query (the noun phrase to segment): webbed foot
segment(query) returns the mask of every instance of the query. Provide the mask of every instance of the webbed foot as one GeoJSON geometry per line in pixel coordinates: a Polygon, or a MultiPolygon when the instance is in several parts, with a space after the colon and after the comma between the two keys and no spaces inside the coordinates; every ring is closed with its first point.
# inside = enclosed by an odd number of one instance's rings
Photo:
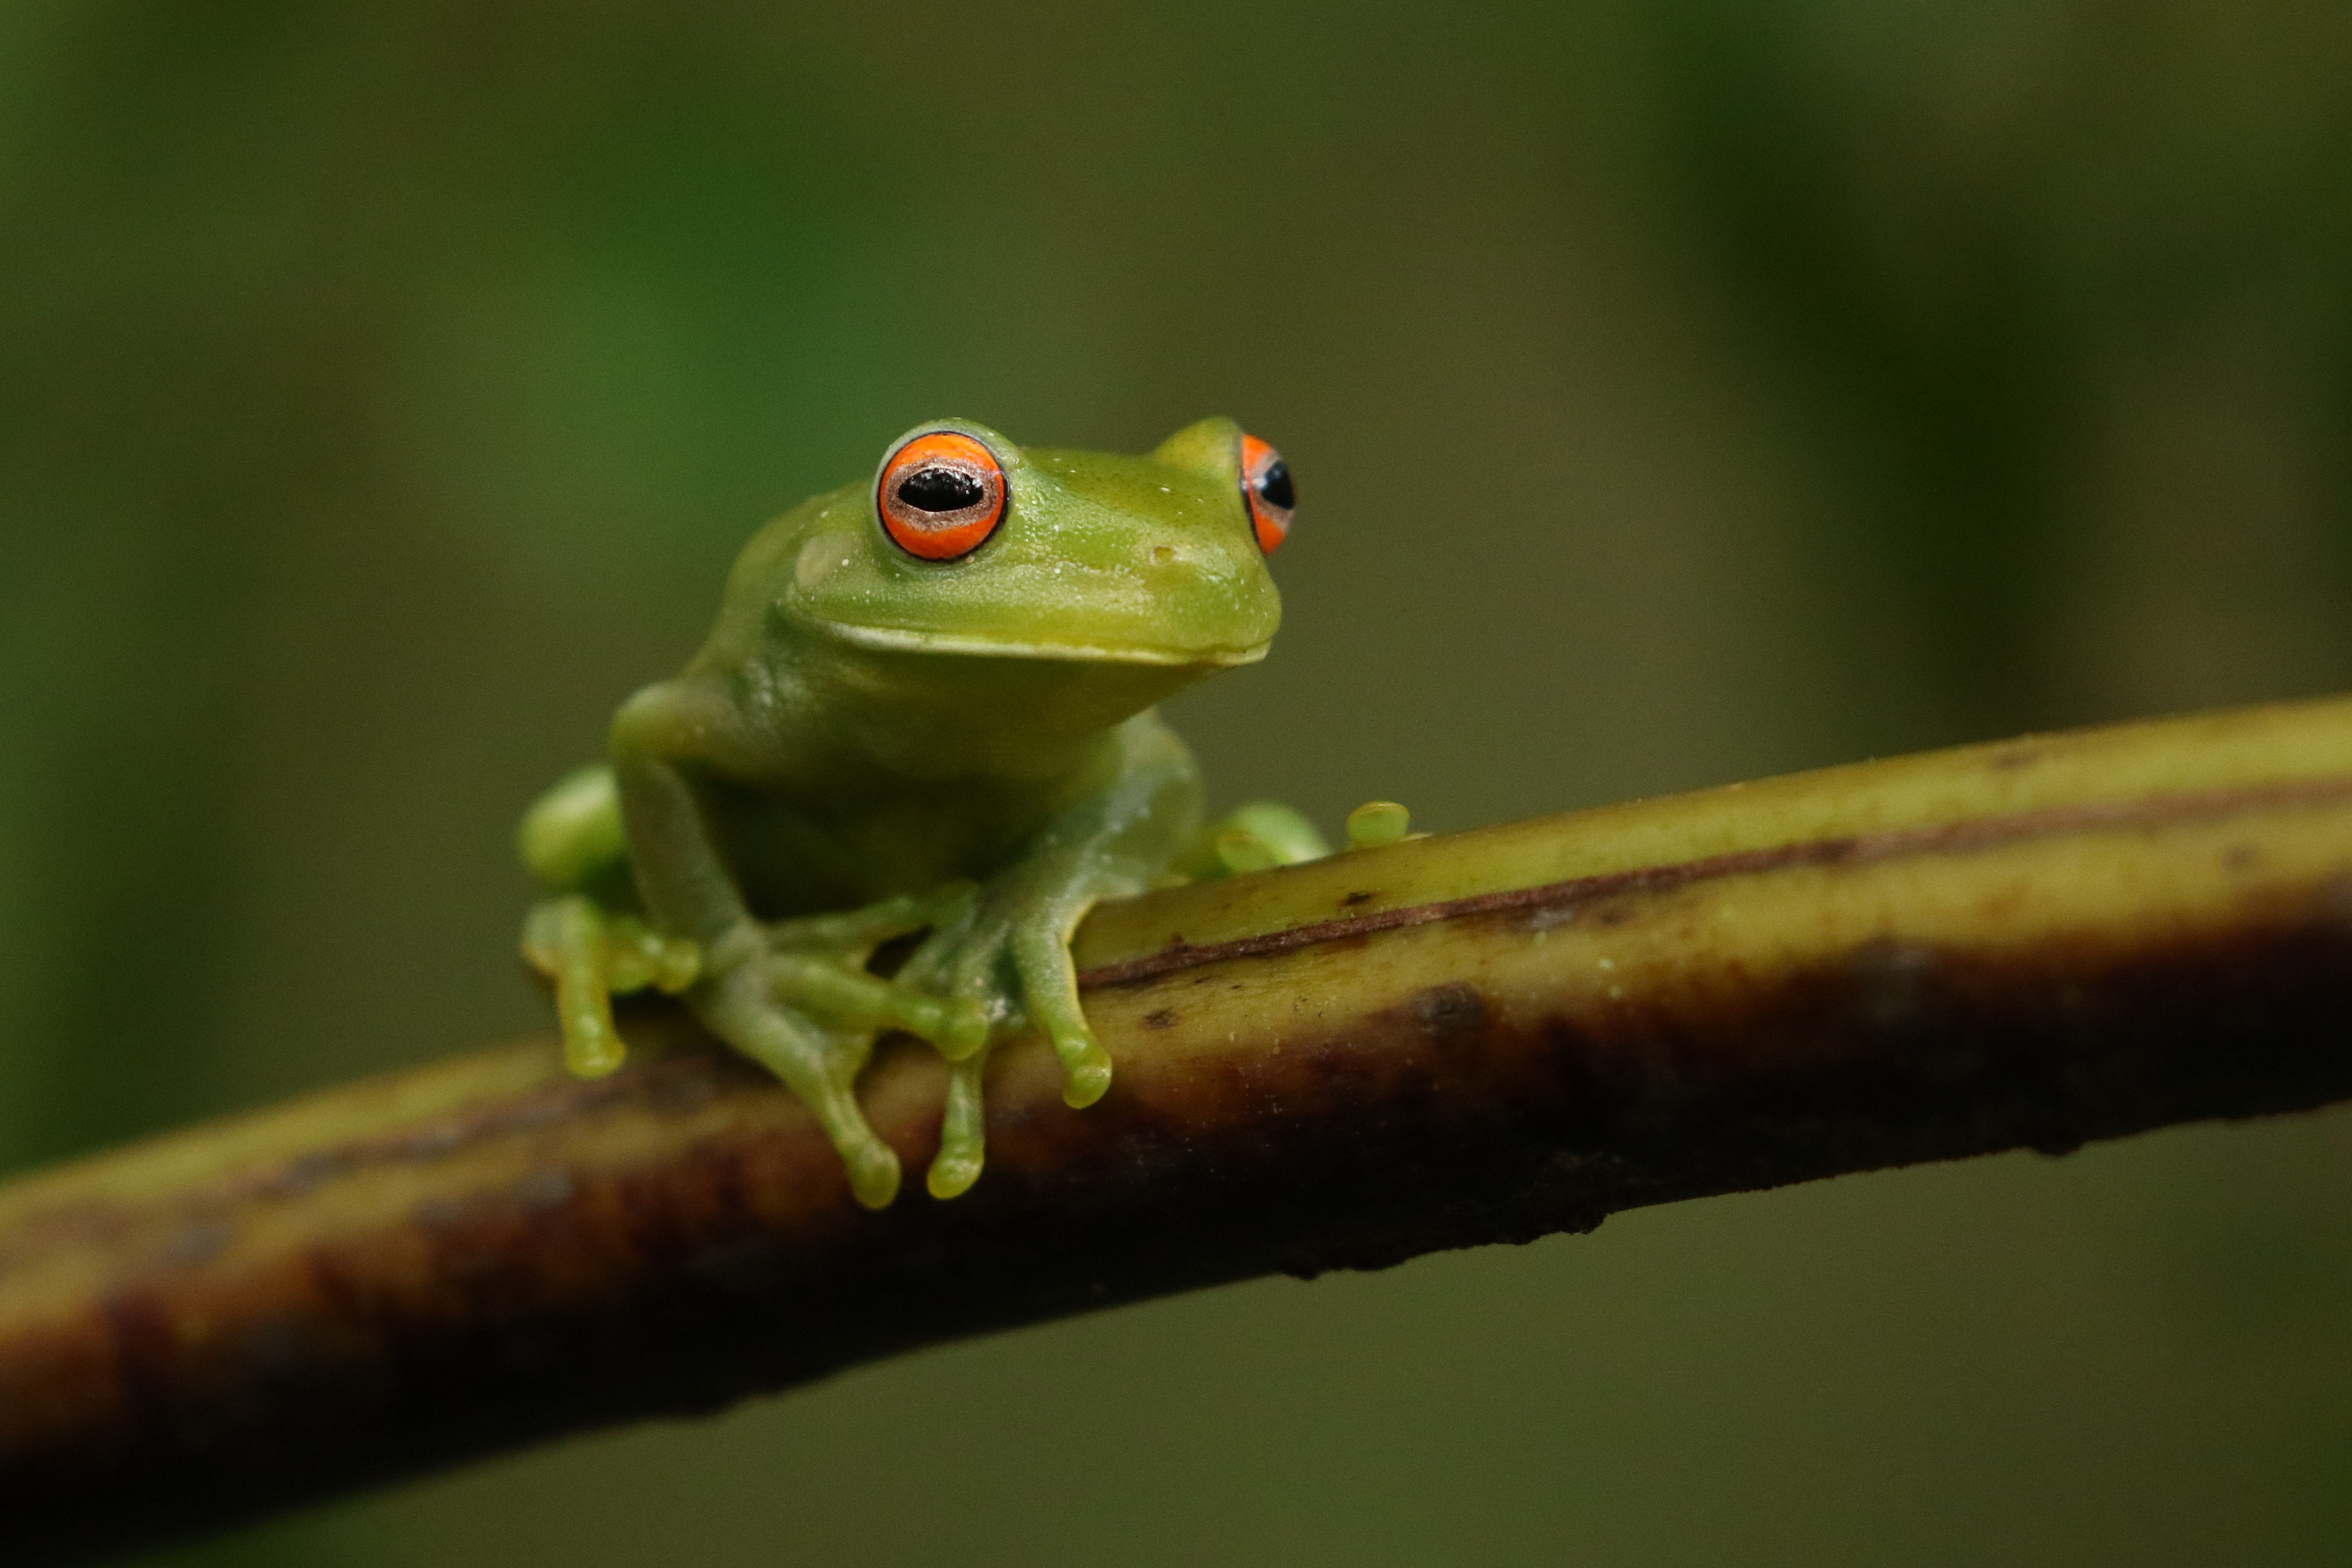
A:
{"type": "Polygon", "coordinates": [[[1075,1109],[1092,1105],[1107,1092],[1112,1080],[1112,1059],[1084,1017],[1068,947],[1071,932],[1097,897],[1127,888],[1094,891],[1076,887],[1046,893],[1016,879],[992,887],[936,929],[897,977],[903,985],[964,1003],[991,1023],[990,1034],[967,1048],[940,1047],[951,1065],[940,1149],[927,1177],[927,1188],[939,1198],[956,1196],[976,1182],[984,1163],[982,1084],[989,1045],[1001,1034],[1031,1023],[1046,1036],[1062,1066],[1065,1102],[1075,1109]]]}
{"type": "Polygon", "coordinates": [[[761,928],[765,952],[759,958],[777,1000],[816,1017],[828,1027],[869,1033],[881,1027],[901,1030],[929,1041],[951,1061],[970,1056],[985,1046],[992,1021],[986,1010],[971,999],[937,994],[871,973],[867,967],[877,948],[888,941],[961,922],[978,895],[973,884],[956,881],[922,894],[890,898],[852,911],[779,921],[761,928]]]}
{"type": "Polygon", "coordinates": [[[534,908],[525,923],[524,957],[554,983],[568,1067],[580,1077],[604,1077],[622,1065],[627,1049],[614,1023],[611,997],[650,987],[682,994],[708,1028],[772,1071],[816,1115],[848,1169],[854,1194],[866,1207],[886,1207],[900,1184],[898,1159],[873,1131],[855,1100],[855,1082],[883,1027],[903,1030],[924,1038],[953,1061],[983,1058],[992,1016],[972,997],[926,991],[874,975],[866,967],[879,944],[926,929],[961,922],[976,891],[967,883],[876,903],[856,910],[743,928],[707,948],[690,940],[661,936],[635,915],[607,910],[583,894],[548,900],[534,908]]]}
{"type": "Polygon", "coordinates": [[[755,957],[703,981],[688,997],[697,1015],[714,1033],[771,1070],[815,1115],[845,1164],[855,1197],[866,1208],[887,1207],[901,1183],[897,1154],[874,1132],[855,1099],[854,1082],[872,1052],[873,1028],[826,1028],[803,1011],[779,1002],[765,963],[755,957]]]}
{"type": "Polygon", "coordinates": [[[934,994],[871,973],[866,966],[881,943],[959,919],[974,899],[971,884],[952,884],[928,894],[886,900],[856,910],[746,928],[715,950],[705,966],[709,973],[687,996],[698,1015],[715,1033],[772,1070],[818,1118],[848,1169],[854,1194],[866,1207],[886,1207],[896,1195],[901,1174],[897,1155],[873,1132],[855,1098],[855,1084],[882,1028],[903,1030],[927,1040],[952,1060],[982,1053],[992,1024],[985,1011],[971,998],[934,994]]]}

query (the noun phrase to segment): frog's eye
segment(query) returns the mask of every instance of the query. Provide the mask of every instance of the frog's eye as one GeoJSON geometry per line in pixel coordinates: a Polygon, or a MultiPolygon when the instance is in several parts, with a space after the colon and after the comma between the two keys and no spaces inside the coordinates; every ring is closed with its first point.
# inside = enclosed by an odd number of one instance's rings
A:
{"type": "Polygon", "coordinates": [[[1288,533],[1296,504],[1293,480],[1287,463],[1271,445],[1260,438],[1244,433],[1242,438],[1243,488],[1255,537],[1264,552],[1270,553],[1283,542],[1288,533]]]}
{"type": "Polygon", "coordinates": [[[886,531],[896,543],[919,558],[939,561],[956,559],[975,550],[990,537],[1003,517],[1006,490],[1003,468],[983,443],[958,432],[944,431],[921,436],[904,444],[886,463],[878,485],[877,508],[886,531]]]}

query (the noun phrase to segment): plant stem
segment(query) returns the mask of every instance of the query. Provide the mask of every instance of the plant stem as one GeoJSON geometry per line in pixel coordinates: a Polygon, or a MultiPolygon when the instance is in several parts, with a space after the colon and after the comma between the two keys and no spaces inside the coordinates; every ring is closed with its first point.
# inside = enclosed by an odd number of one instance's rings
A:
{"type": "MultiPolygon", "coordinates": [[[[1082,1112],[1062,1106],[1055,1062],[1034,1040],[1006,1047],[991,1071],[988,1171],[970,1195],[865,1213],[813,1119],[771,1081],[661,1005],[623,1016],[636,1055],[610,1079],[572,1079],[551,1038],[505,1046],[171,1136],[0,1186],[0,1535],[12,1564],[67,1562],[173,1538],[586,1426],[719,1406],[919,1345],[1264,1273],[1381,1267],[1424,1251],[1591,1228],[1615,1209],[2024,1146],[2052,1152],[2172,1122],[2307,1109],[2352,1093],[2352,702],[2332,701],[2001,742],[1394,846],[1106,906],[1078,933],[1088,1013],[1118,1065],[1110,1096],[1082,1112]]],[[[875,1126],[913,1170],[931,1156],[945,1074],[928,1050],[887,1050],[862,1089],[875,1126]]]]}

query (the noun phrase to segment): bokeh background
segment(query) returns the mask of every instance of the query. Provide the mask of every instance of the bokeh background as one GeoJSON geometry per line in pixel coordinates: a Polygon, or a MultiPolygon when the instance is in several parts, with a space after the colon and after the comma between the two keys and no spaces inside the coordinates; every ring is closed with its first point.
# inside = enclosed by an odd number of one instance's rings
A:
{"type": "MultiPolygon", "coordinates": [[[[1584,0],[1542,5],[758,4],[683,0],[197,5],[0,2],[0,1163],[11,1168],[541,1026],[511,948],[526,890],[508,833],[535,788],[593,750],[616,700],[692,649],[736,547],[765,516],[854,477],[918,419],[963,413],[1030,442],[1139,449],[1207,412],[1234,414],[1286,450],[1305,504],[1278,570],[1290,616],[1275,658],[1173,705],[1225,800],[1276,793],[1321,817],[1390,795],[1444,829],[2039,727],[2342,689],[2352,672],[2352,11],[2326,0],[1584,0]]],[[[598,1435],[297,1517],[166,1561],[235,1568],[833,1563],[2338,1563],[2352,1550],[2352,1126],[2345,1112],[1884,1175],[1621,1215],[1594,1236],[1428,1258],[1381,1275],[1257,1283],[919,1354],[710,1420],[598,1435]]]]}

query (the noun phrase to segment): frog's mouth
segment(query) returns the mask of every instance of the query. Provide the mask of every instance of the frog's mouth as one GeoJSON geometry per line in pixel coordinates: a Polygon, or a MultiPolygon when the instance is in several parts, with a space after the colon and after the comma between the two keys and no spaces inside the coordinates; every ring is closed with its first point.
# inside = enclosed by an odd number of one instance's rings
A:
{"type": "Polygon", "coordinates": [[[824,623],[827,631],[844,641],[876,650],[1081,662],[1141,665],[1234,667],[1253,664],[1267,657],[1271,640],[1244,648],[1223,647],[1180,649],[1131,647],[1117,647],[1073,643],[1004,640],[991,637],[834,623],[824,623]]]}

